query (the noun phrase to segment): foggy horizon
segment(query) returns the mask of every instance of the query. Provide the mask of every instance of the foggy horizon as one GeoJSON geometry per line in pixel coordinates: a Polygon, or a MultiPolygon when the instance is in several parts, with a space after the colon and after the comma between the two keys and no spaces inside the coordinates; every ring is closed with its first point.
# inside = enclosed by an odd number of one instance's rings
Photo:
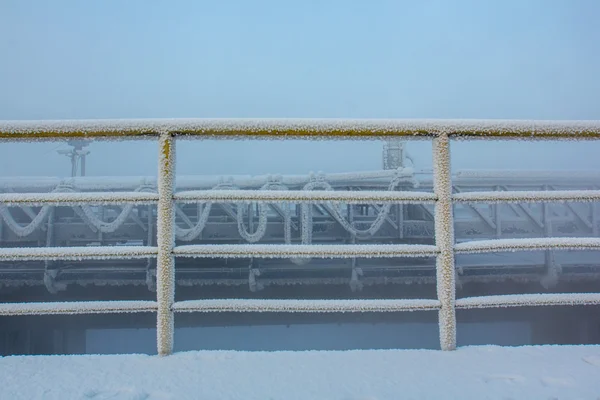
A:
{"type": "MultiPolygon", "coordinates": [[[[0,3],[0,53],[6,62],[0,63],[0,120],[225,117],[557,119],[600,119],[597,96],[600,91],[600,52],[595,51],[600,37],[593,15],[600,13],[600,4],[594,1],[508,1],[500,3],[426,1],[415,3],[380,1],[369,6],[338,1],[321,4],[296,3],[283,6],[275,1],[210,4],[185,1],[166,3],[151,1],[83,3],[63,0],[50,3],[9,1],[0,3]]],[[[198,141],[179,146],[178,173],[188,175],[213,175],[358,171],[380,169],[382,143],[247,143],[198,141]]],[[[600,170],[599,143],[462,142],[453,144],[453,169],[600,170]]],[[[131,144],[92,143],[86,175],[156,175],[156,143],[138,142],[131,144]],[[113,156],[120,163],[103,163],[113,156]]],[[[55,152],[64,146],[49,144],[4,144],[0,149],[0,176],[69,176],[69,160],[55,152]]],[[[415,160],[415,169],[431,169],[430,142],[408,142],[407,150],[415,160]]]]}

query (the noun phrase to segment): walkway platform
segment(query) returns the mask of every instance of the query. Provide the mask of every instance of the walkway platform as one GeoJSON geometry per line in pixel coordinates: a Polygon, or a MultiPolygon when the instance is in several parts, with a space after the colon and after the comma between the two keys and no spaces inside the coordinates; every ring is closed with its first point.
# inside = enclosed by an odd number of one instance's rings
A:
{"type": "Polygon", "coordinates": [[[417,350],[326,352],[187,352],[165,357],[134,355],[100,356],[32,356],[0,358],[0,374],[3,378],[0,393],[1,399],[110,399],[114,400],[223,399],[263,400],[267,399],[314,400],[480,399],[598,399],[600,395],[600,346],[566,346],[504,347],[485,346],[461,348],[452,352],[417,350]]]}

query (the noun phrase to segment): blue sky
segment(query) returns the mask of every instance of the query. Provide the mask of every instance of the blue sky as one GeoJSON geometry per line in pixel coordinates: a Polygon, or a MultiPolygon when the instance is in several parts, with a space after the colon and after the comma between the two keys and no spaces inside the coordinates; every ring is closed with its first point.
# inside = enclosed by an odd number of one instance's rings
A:
{"type": "MultiPolygon", "coordinates": [[[[0,119],[125,118],[166,117],[282,117],[600,119],[598,96],[600,92],[600,23],[600,2],[594,0],[458,1],[138,1],[28,1],[3,0],[0,4],[0,119]]],[[[2,145],[2,174],[69,171],[47,143],[30,149],[47,166],[31,172],[11,145],[2,145]]],[[[594,158],[600,147],[588,144],[550,147],[539,159],[541,167],[548,168],[567,152],[576,168],[600,167],[594,158]]],[[[282,166],[254,163],[243,154],[260,152],[266,147],[249,144],[220,150],[224,155],[239,154],[241,172],[261,172],[282,166]]],[[[355,160],[354,154],[372,153],[373,161],[356,168],[379,168],[379,144],[342,144],[335,148],[355,160]]],[[[476,162],[490,168],[502,167],[488,157],[472,157],[474,145],[457,145],[458,167],[471,168],[476,162]]],[[[154,167],[141,159],[141,153],[155,151],[151,144],[135,148],[140,162],[126,164],[133,174],[154,173],[154,167]]],[[[518,165],[532,151],[524,144],[501,145],[518,155],[509,157],[518,165]]],[[[334,167],[318,163],[332,152],[316,145],[306,145],[318,155],[311,159],[316,169],[334,167]]],[[[92,174],[117,173],[116,168],[100,163],[90,158],[92,174]]],[[[215,149],[209,146],[206,164],[183,171],[191,174],[215,165],[215,149]]],[[[110,147],[116,158],[130,158],[133,146],[110,147]]],[[[413,144],[413,153],[423,154],[423,165],[430,157],[424,144],[413,144]]],[[[191,161],[203,150],[199,142],[189,149],[191,161]]],[[[107,151],[107,144],[95,144],[94,155],[107,151]]],[[[297,169],[313,167],[298,162],[297,169]]]]}

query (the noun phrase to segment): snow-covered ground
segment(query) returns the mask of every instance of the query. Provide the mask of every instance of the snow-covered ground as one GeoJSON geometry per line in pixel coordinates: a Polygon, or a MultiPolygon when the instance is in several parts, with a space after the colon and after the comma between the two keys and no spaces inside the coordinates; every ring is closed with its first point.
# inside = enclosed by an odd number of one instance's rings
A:
{"type": "Polygon", "coordinates": [[[502,347],[463,347],[453,352],[418,350],[355,351],[341,352],[226,352],[212,351],[179,353],[165,358],[137,355],[95,356],[25,356],[0,358],[0,399],[148,399],[261,399],[337,399],[341,400],[428,399],[599,399],[600,392],[600,346],[570,346],[502,347]]]}

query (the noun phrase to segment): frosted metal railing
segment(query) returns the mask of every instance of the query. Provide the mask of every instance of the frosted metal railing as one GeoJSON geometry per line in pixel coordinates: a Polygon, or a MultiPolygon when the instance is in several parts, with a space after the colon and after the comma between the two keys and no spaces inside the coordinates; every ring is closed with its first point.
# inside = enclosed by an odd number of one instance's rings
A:
{"type": "Polygon", "coordinates": [[[158,204],[157,247],[0,248],[0,260],[93,259],[157,258],[157,301],[121,301],[0,304],[0,315],[81,314],[127,312],[157,312],[157,345],[160,356],[169,354],[173,351],[174,312],[384,312],[438,310],[441,348],[449,351],[456,347],[456,309],[502,307],[600,304],[600,293],[583,293],[489,296],[455,299],[455,254],[503,251],[526,251],[548,249],[600,249],[600,238],[545,238],[477,241],[455,244],[452,207],[454,202],[513,202],[600,201],[600,190],[579,191],[483,192],[453,194],[450,170],[450,142],[451,138],[482,139],[569,140],[600,139],[600,121],[563,121],[343,120],[126,120],[122,121],[0,121],[0,140],[9,141],[67,139],[122,139],[159,137],[158,193],[125,192],[0,194],[0,203],[13,205],[138,204],[158,204]],[[247,190],[174,192],[177,136],[192,138],[334,138],[379,139],[383,137],[426,138],[433,139],[434,193],[404,192],[263,191],[247,190]],[[175,257],[253,257],[257,258],[284,257],[346,258],[353,257],[403,257],[436,256],[438,300],[234,300],[202,300],[175,302],[175,257]],[[328,201],[349,203],[435,203],[435,245],[203,245],[175,246],[174,205],[176,201],[248,202],[253,201],[311,203],[328,201]]]}

